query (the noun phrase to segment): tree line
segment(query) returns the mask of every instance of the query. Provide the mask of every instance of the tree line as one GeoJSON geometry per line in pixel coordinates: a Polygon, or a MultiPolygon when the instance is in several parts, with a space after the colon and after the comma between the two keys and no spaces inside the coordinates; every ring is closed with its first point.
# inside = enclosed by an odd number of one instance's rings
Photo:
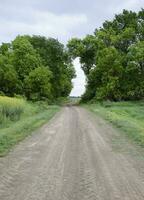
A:
{"type": "Polygon", "coordinates": [[[138,100],[144,98],[144,9],[142,9],[138,12],[134,12],[125,10],[120,14],[115,15],[114,19],[110,21],[105,21],[100,29],[96,29],[93,35],[88,35],[83,39],[74,38],[69,41],[67,45],[71,58],[74,59],[79,56],[81,65],[87,79],[86,90],[82,97],[82,101],[86,102],[92,100],[110,100],[114,101],[127,100],[138,100]]]}
{"type": "Polygon", "coordinates": [[[72,61],[64,45],[57,40],[52,38],[48,38],[40,36],[30,36],[27,35],[23,36],[18,36],[10,43],[3,43],[0,47],[0,93],[9,96],[20,95],[24,96],[29,100],[47,100],[51,102],[61,97],[67,97],[72,89],[72,80],[75,76],[75,71],[73,66],[72,61]]]}

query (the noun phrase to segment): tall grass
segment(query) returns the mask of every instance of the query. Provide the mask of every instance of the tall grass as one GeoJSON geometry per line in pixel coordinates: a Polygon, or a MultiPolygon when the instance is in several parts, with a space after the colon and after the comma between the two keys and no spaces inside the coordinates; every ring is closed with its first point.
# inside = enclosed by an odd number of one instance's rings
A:
{"type": "Polygon", "coordinates": [[[25,102],[23,99],[12,98],[10,97],[0,96],[0,123],[2,124],[4,121],[9,120],[13,121],[15,120],[19,120],[22,113],[24,112],[25,102]]]}
{"type": "Polygon", "coordinates": [[[38,103],[29,102],[23,99],[14,98],[6,97],[1,97],[0,95],[0,116],[1,120],[0,125],[0,157],[5,155],[10,151],[12,147],[29,135],[36,129],[45,123],[51,118],[55,115],[54,114],[60,110],[60,107],[55,105],[51,106],[50,106],[45,102],[36,102],[38,103]]]}

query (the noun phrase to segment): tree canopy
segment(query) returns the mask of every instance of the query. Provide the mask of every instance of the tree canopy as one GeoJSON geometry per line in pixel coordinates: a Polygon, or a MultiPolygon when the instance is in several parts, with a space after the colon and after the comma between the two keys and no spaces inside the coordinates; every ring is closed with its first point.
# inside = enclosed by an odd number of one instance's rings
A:
{"type": "Polygon", "coordinates": [[[23,36],[17,36],[14,41],[8,44],[4,42],[0,47],[0,91],[9,96],[13,96],[16,94],[25,95],[28,99],[35,100],[47,99],[50,101],[60,97],[64,97],[68,96],[72,88],[72,80],[75,76],[75,71],[70,58],[63,44],[62,44],[57,40],[52,38],[48,38],[40,36],[30,36],[27,35],[23,36]]]}
{"type": "Polygon", "coordinates": [[[84,101],[88,101],[93,99],[100,100],[112,100],[116,101],[123,100],[136,100],[144,98],[144,11],[143,9],[137,13],[131,11],[123,10],[123,13],[116,15],[112,21],[105,21],[102,27],[96,29],[93,35],[88,35],[83,39],[74,38],[69,41],[67,45],[70,54],[72,59],[80,57],[81,66],[85,73],[87,80],[86,91],[81,99],[84,101]]]}

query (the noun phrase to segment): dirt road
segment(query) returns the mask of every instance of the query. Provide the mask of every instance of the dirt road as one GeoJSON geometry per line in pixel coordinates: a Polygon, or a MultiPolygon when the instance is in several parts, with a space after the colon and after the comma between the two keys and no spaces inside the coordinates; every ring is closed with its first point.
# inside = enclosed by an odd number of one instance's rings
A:
{"type": "Polygon", "coordinates": [[[76,107],[65,107],[50,122],[37,131],[37,133],[28,138],[16,147],[9,155],[4,158],[0,158],[0,200],[144,200],[144,153],[137,149],[118,133],[109,125],[104,121],[96,117],[82,108],[76,107]]]}

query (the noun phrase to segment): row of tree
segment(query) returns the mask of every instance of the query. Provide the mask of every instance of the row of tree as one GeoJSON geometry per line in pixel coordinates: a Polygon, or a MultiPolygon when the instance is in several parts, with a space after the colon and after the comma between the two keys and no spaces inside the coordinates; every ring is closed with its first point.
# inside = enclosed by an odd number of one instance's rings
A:
{"type": "Polygon", "coordinates": [[[87,80],[86,91],[81,99],[84,101],[88,101],[93,99],[100,100],[107,100],[107,99],[116,101],[123,100],[135,100],[144,98],[144,11],[143,9],[137,13],[135,12],[124,10],[123,13],[116,15],[112,21],[105,21],[100,29],[96,29],[93,35],[88,35],[83,39],[74,38],[70,40],[67,46],[69,50],[69,53],[73,59],[80,56],[80,61],[83,69],[85,73],[87,80]]]}
{"type": "Polygon", "coordinates": [[[0,92],[6,95],[10,96],[14,96],[15,94],[22,95],[26,96],[28,100],[37,100],[48,99],[50,102],[60,97],[64,97],[68,96],[72,88],[72,84],[71,80],[75,77],[75,72],[70,58],[67,51],[64,47],[58,40],[51,38],[47,38],[39,36],[18,36],[15,40],[10,43],[3,43],[0,47],[0,92]]]}

